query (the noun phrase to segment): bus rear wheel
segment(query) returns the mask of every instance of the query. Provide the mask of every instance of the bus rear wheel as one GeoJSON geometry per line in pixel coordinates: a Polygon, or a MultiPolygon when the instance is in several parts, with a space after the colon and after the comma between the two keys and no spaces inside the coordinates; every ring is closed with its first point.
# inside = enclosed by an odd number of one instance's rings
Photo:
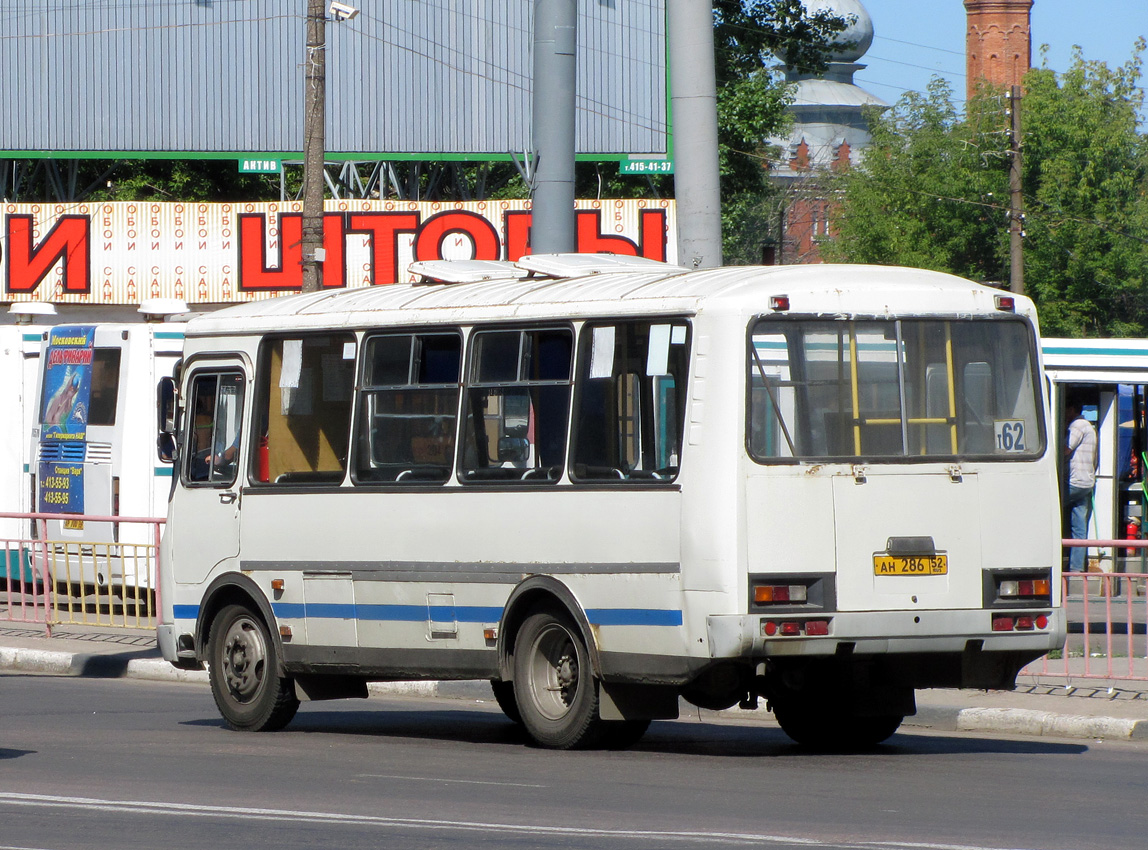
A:
{"type": "Polygon", "coordinates": [[[557,749],[571,749],[596,744],[601,721],[598,716],[598,685],[594,678],[587,648],[578,629],[568,617],[556,612],[542,611],[531,615],[524,621],[515,641],[514,658],[514,694],[521,720],[531,738],[541,746],[557,749]]]}
{"type": "Polygon", "coordinates": [[[278,662],[276,646],[262,620],[243,605],[229,605],[223,609],[213,625],[209,645],[209,675],[214,700],[228,726],[238,731],[275,731],[287,725],[296,713],[299,703],[295,694],[293,679],[278,676],[278,662]]]}
{"type": "Polygon", "coordinates": [[[870,749],[885,741],[895,733],[905,718],[900,714],[863,716],[830,711],[801,702],[784,702],[772,705],[775,718],[785,733],[798,744],[811,749],[826,751],[852,751],[870,749]]]}

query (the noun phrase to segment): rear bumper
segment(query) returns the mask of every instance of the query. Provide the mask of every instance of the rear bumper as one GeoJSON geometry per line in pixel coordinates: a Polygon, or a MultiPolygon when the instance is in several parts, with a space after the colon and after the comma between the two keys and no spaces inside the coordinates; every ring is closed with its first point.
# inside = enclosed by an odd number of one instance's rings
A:
{"type": "Polygon", "coordinates": [[[1034,658],[1063,646],[1066,628],[1064,610],[1043,608],[1026,611],[1008,611],[1008,615],[1043,614],[1049,620],[1045,629],[999,632],[992,629],[993,616],[1002,613],[985,609],[881,612],[840,612],[800,615],[710,615],[707,620],[710,655],[715,659],[826,656],[842,654],[875,655],[946,653],[962,653],[972,645],[981,651],[1032,654],[1034,658]],[[765,621],[802,623],[807,620],[828,621],[828,635],[765,636],[762,629],[765,621]]]}

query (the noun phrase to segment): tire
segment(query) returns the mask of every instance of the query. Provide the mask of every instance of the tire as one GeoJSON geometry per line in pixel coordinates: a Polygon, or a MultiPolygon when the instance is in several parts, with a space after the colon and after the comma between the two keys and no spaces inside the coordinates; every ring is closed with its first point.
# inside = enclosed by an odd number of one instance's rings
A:
{"type": "Polygon", "coordinates": [[[785,733],[798,744],[808,748],[823,751],[853,751],[870,749],[882,743],[895,733],[905,718],[901,715],[886,715],[864,716],[836,714],[798,703],[773,705],[775,718],[785,733]]]}
{"type": "Polygon", "coordinates": [[[209,647],[209,675],[213,697],[220,712],[229,727],[239,731],[275,731],[287,725],[295,715],[300,703],[295,695],[293,679],[278,676],[277,648],[263,620],[242,605],[229,605],[222,610],[212,625],[209,647]]]}
{"type": "Polygon", "coordinates": [[[523,623],[514,644],[514,692],[516,704],[523,724],[530,737],[540,746],[556,749],[584,748],[596,744],[601,725],[598,715],[598,684],[594,678],[587,648],[578,629],[565,614],[544,611],[530,615],[523,623]]]}
{"type": "Polygon", "coordinates": [[[491,680],[491,686],[496,702],[507,718],[516,724],[521,725],[522,719],[515,699],[513,682],[506,682],[499,680],[491,680]]]}
{"type": "Polygon", "coordinates": [[[647,730],[650,724],[651,720],[624,720],[620,721],[602,721],[599,737],[600,744],[607,749],[614,750],[623,750],[631,747],[638,743],[647,730]]]}

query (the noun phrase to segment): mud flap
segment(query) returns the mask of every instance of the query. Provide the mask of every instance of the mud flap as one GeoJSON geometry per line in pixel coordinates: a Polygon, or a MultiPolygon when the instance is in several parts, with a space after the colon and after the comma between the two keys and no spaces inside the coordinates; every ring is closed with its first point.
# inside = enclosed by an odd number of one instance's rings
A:
{"type": "Polygon", "coordinates": [[[664,686],[623,683],[611,683],[599,682],[599,715],[602,720],[612,721],[621,720],[658,720],[679,718],[677,688],[664,686]]]}

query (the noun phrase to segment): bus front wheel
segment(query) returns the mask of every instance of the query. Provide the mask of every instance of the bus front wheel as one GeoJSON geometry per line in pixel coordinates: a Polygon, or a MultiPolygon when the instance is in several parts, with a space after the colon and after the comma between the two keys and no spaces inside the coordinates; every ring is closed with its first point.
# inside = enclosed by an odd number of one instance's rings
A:
{"type": "Polygon", "coordinates": [[[285,727],[296,713],[299,704],[292,680],[277,675],[278,662],[276,646],[262,620],[242,605],[229,605],[221,611],[212,628],[209,646],[209,675],[214,700],[228,726],[239,731],[273,731],[285,727]]]}
{"type": "Polygon", "coordinates": [[[569,618],[557,612],[542,611],[531,615],[523,622],[514,643],[514,694],[521,720],[531,738],[541,746],[558,749],[569,749],[588,746],[596,742],[601,722],[598,717],[598,685],[594,678],[587,648],[578,629],[569,618]]]}

